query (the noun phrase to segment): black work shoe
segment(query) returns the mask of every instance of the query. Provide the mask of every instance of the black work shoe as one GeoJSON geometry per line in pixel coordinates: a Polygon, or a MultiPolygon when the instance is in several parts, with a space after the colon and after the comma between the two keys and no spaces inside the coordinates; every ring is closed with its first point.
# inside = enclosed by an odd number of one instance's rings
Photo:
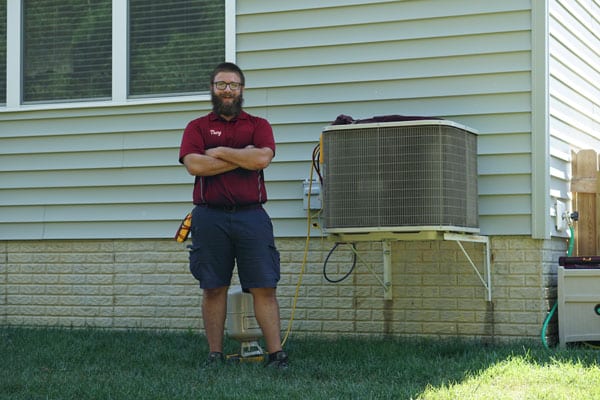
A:
{"type": "Polygon", "coordinates": [[[224,360],[224,358],[223,353],[219,352],[210,352],[205,362],[205,366],[207,367],[214,366],[221,364],[224,360]]]}
{"type": "Polygon", "coordinates": [[[288,356],[284,351],[280,351],[270,354],[269,354],[267,362],[265,366],[269,368],[282,369],[287,369],[289,361],[288,356]]]}

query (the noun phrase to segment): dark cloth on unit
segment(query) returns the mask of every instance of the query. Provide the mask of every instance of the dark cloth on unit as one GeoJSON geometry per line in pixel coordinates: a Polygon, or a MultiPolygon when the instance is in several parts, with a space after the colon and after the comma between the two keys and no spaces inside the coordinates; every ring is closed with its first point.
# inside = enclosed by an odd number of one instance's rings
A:
{"type": "Polygon", "coordinates": [[[340,114],[332,124],[333,125],[359,124],[366,123],[398,122],[406,121],[427,120],[441,120],[443,119],[438,117],[424,116],[411,116],[394,114],[394,115],[375,116],[371,118],[355,120],[351,116],[340,114]]]}

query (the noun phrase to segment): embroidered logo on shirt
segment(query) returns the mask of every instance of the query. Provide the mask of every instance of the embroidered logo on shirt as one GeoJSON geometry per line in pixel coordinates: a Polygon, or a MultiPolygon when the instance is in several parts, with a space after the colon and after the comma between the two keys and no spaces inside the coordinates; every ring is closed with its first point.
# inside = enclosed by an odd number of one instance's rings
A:
{"type": "Polygon", "coordinates": [[[220,137],[222,132],[220,131],[218,131],[211,129],[210,132],[211,135],[215,135],[220,137]]]}

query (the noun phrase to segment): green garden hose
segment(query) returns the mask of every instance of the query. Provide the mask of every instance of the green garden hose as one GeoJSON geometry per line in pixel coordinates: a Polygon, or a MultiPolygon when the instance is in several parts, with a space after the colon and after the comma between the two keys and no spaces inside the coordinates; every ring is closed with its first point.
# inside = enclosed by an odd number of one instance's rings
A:
{"type": "Polygon", "coordinates": [[[572,224],[569,226],[570,230],[570,240],[569,240],[567,252],[567,256],[571,256],[573,251],[574,245],[574,228],[572,224]]]}
{"type": "MultiPolygon", "coordinates": [[[[543,324],[541,334],[541,339],[543,344],[546,349],[549,349],[549,346],[547,342],[546,335],[548,325],[553,316],[556,311],[559,302],[556,302],[549,312],[543,324]]],[[[574,228],[572,224],[569,225],[570,233],[570,237],[567,252],[567,256],[571,256],[573,251],[574,245],[574,228]]]]}

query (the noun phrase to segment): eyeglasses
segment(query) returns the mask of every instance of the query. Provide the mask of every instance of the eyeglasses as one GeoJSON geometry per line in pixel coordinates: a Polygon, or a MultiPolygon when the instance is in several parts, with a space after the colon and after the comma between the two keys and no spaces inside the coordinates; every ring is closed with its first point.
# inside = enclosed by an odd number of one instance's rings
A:
{"type": "Polygon", "coordinates": [[[218,81],[213,83],[218,90],[224,90],[228,87],[233,91],[239,90],[243,85],[241,83],[237,82],[232,82],[218,81]]]}

